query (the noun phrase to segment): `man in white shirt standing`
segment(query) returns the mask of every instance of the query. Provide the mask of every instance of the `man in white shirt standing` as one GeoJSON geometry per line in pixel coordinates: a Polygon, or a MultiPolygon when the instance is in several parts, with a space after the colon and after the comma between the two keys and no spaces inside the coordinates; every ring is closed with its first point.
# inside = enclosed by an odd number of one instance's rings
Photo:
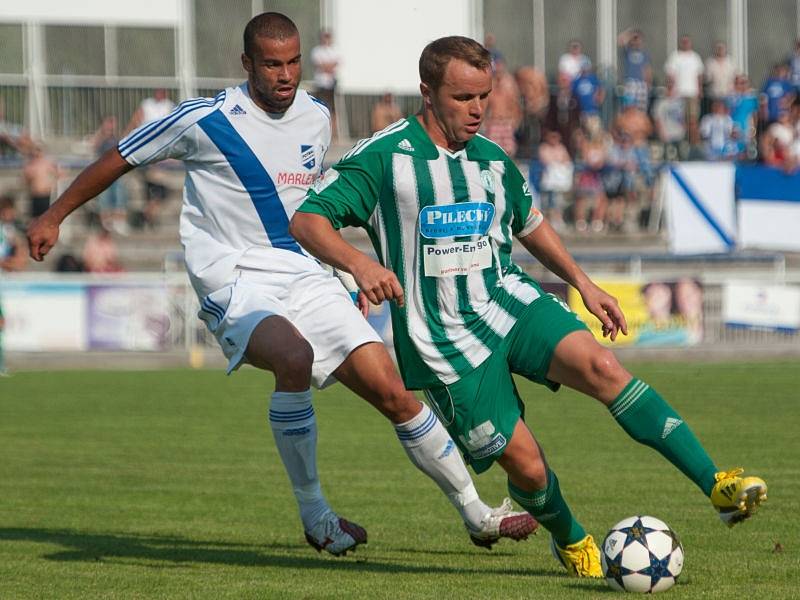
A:
{"type": "Polygon", "coordinates": [[[559,75],[566,75],[569,79],[570,83],[582,72],[591,68],[591,61],[588,56],[583,53],[582,43],[578,40],[571,40],[568,45],[567,52],[561,55],[558,65],[559,75]]]}
{"type": "Polygon", "coordinates": [[[674,78],[677,94],[685,100],[685,104],[687,123],[687,129],[690,143],[697,144],[699,140],[698,129],[698,122],[700,111],[700,100],[702,96],[704,66],[700,55],[692,49],[692,40],[687,34],[680,37],[678,49],[671,54],[665,64],[666,74],[674,78]]]}
{"type": "Polygon", "coordinates": [[[331,32],[323,29],[320,33],[320,43],[311,50],[311,59],[314,69],[314,93],[330,109],[333,126],[333,139],[337,137],[336,125],[335,106],[336,71],[340,62],[340,57],[333,45],[331,32]]]}
{"type": "MultiPolygon", "coordinates": [[[[310,386],[323,387],[338,380],[367,400],[394,424],[396,434],[412,462],[436,482],[460,514],[474,543],[488,548],[501,537],[524,538],[538,525],[527,513],[511,513],[510,501],[493,510],[481,501],[450,436],[428,407],[406,390],[380,338],[361,315],[344,286],[303,250],[288,230],[290,218],[321,171],[322,159],[330,143],[330,114],[321,103],[298,87],[301,77],[299,32],[292,21],[278,12],[254,16],[245,29],[242,62],[249,79],[241,85],[224,90],[215,97],[186,100],[164,118],[138,128],[83,171],[50,209],[27,229],[31,256],[39,262],[57,241],[61,222],[72,212],[133,168],[168,158],[183,160],[187,170],[180,229],[187,270],[201,305],[198,315],[217,339],[228,361],[228,374],[245,362],[274,373],[276,384],[269,405],[269,420],[281,458],[291,482],[309,545],[338,556],[367,541],[366,530],[334,513],[322,493],[316,466],[317,429],[310,386]]],[[[361,293],[358,305],[366,310],[366,297],[361,293]]]]}
{"type": "Polygon", "coordinates": [[[708,93],[712,100],[723,100],[733,93],[736,68],[733,61],[727,51],[727,48],[724,42],[719,41],[714,44],[713,55],[706,60],[705,67],[705,77],[706,81],[709,85],[708,93]]]}

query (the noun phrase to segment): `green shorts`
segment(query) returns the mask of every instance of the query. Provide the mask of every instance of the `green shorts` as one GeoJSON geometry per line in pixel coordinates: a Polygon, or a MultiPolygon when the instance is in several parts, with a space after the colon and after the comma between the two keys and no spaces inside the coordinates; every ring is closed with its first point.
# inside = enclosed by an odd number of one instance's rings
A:
{"type": "Polygon", "coordinates": [[[555,348],[565,336],[575,331],[589,330],[583,322],[557,295],[545,294],[530,304],[500,345],[482,364],[453,384],[427,389],[425,393],[432,407],[464,455],[465,460],[478,473],[487,470],[502,454],[518,420],[524,416],[524,406],[513,380],[512,372],[556,391],[560,386],[546,377],[555,348]]]}

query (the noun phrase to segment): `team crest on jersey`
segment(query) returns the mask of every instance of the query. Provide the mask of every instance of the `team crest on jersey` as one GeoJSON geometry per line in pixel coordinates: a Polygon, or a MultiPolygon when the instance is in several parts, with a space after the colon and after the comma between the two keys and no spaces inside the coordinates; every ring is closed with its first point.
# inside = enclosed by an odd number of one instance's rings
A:
{"type": "Polygon", "coordinates": [[[419,216],[419,228],[422,236],[429,239],[435,239],[450,238],[458,236],[485,235],[492,224],[495,212],[495,208],[493,204],[486,202],[463,202],[452,204],[427,206],[422,209],[419,216]]]}
{"type": "Polygon", "coordinates": [[[481,183],[485,190],[491,194],[495,194],[494,176],[490,170],[481,170],[480,175],[481,183]]]}
{"type": "Polygon", "coordinates": [[[301,163],[305,168],[310,170],[314,168],[316,163],[316,159],[314,149],[314,147],[310,145],[300,145],[301,159],[301,163]]]}

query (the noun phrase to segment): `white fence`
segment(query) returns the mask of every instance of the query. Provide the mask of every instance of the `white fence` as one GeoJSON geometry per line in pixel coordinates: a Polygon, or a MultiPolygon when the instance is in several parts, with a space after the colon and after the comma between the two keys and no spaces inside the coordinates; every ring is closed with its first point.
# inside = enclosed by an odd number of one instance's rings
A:
{"type": "MultiPolygon", "coordinates": [[[[4,277],[0,282],[0,293],[6,320],[4,348],[11,352],[17,352],[186,351],[217,344],[197,316],[198,302],[184,273],[125,274],[110,276],[59,275],[28,273],[4,277]]],[[[592,273],[594,279],[618,294],[631,322],[637,327],[627,345],[656,345],[660,347],[681,347],[689,345],[704,347],[741,346],[745,355],[778,348],[800,355],[800,272],[787,273],[759,269],[723,275],[710,271],[698,276],[674,273],[631,275],[592,273]],[[681,304],[679,280],[697,282],[693,302],[700,302],[694,315],[681,304]],[[666,304],[652,293],[657,285],[660,292],[670,296],[666,304]],[[659,324],[658,310],[663,310],[664,322],[659,324]]],[[[373,312],[371,321],[387,342],[391,344],[391,332],[386,309],[380,308],[373,312]]],[[[563,292],[563,284],[551,283],[554,291],[563,292]]]]}

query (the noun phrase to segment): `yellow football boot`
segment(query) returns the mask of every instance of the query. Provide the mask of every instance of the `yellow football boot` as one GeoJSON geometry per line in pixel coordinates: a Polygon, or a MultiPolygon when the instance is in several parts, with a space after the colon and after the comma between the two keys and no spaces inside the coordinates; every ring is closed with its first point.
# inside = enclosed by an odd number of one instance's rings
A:
{"type": "Polygon", "coordinates": [[[762,479],[754,476],[740,477],[743,472],[742,468],[715,473],[716,483],[712,489],[710,497],[711,502],[718,512],[720,518],[728,527],[732,527],[738,523],[752,516],[755,511],[767,498],[767,485],[762,479]]]}
{"type": "Polygon", "coordinates": [[[572,544],[568,545],[564,548],[559,547],[551,537],[551,550],[555,558],[566,568],[570,575],[577,577],[586,577],[599,578],[603,577],[601,565],[600,552],[591,535],[588,535],[581,540],[572,544]]]}

